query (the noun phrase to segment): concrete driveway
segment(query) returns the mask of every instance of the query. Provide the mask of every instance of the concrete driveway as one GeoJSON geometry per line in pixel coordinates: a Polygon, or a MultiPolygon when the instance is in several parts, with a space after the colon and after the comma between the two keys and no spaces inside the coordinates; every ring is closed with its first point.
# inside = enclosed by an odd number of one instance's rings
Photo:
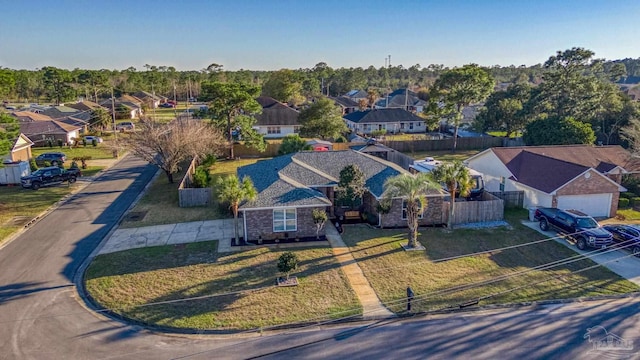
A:
{"type": "MultiPolygon", "coordinates": [[[[640,259],[631,255],[630,251],[623,249],[618,249],[620,250],[597,252],[591,255],[591,260],[606,267],[615,273],[640,286],[640,259]]],[[[580,254],[587,254],[593,251],[592,249],[580,250],[571,242],[561,237],[558,232],[552,230],[546,231],[541,230],[537,221],[524,220],[522,223],[530,228],[535,230],[549,238],[556,237],[555,241],[568,247],[580,254]]]]}

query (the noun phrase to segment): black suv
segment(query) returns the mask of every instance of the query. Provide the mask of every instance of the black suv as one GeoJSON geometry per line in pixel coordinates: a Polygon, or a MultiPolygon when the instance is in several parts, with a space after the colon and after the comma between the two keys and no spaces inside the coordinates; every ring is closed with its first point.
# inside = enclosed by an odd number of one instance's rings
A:
{"type": "Polygon", "coordinates": [[[35,158],[36,165],[40,167],[45,166],[61,166],[66,160],[66,154],[59,152],[46,152],[48,153],[43,153],[35,158]]]}

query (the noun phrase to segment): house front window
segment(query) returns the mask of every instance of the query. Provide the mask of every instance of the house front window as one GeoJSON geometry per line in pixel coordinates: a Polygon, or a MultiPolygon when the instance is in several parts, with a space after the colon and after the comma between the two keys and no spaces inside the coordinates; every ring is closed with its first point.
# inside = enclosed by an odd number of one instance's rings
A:
{"type": "Polygon", "coordinates": [[[412,130],[414,129],[414,124],[415,123],[411,122],[409,124],[409,129],[412,130]]]}
{"type": "Polygon", "coordinates": [[[405,124],[404,123],[400,123],[400,129],[403,130],[405,129],[405,124]]]}
{"type": "Polygon", "coordinates": [[[273,210],[273,231],[276,232],[297,231],[297,223],[296,208],[290,208],[288,209],[279,209],[273,210]]]}
{"type": "MultiPolygon", "coordinates": [[[[402,205],[402,219],[405,220],[407,219],[407,204],[406,200],[403,200],[402,205]]],[[[418,203],[418,219],[422,219],[423,217],[423,212],[419,202],[418,203]]]]}
{"type": "Polygon", "coordinates": [[[296,134],[300,132],[300,126],[294,126],[294,133],[296,133],[296,134]]]}
{"type": "Polygon", "coordinates": [[[281,130],[279,126],[275,126],[277,127],[267,127],[267,133],[270,134],[280,134],[281,132],[281,130]]]}
{"type": "Polygon", "coordinates": [[[506,191],[505,190],[505,184],[506,180],[505,177],[500,177],[499,191],[502,192],[506,191]]]}

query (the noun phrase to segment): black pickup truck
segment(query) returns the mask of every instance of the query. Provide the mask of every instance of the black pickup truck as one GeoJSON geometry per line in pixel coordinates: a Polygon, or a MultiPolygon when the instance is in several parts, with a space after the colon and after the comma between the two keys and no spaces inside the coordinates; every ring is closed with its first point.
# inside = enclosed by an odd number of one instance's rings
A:
{"type": "Polygon", "coordinates": [[[21,177],[21,186],[24,188],[29,188],[36,190],[44,186],[49,186],[59,184],[63,182],[74,183],[81,174],[80,170],[76,168],[71,168],[67,170],[55,166],[51,167],[40,168],[27,176],[21,177]]]}
{"type": "Polygon", "coordinates": [[[562,210],[555,208],[537,208],[534,217],[538,221],[541,230],[545,231],[552,227],[573,239],[579,249],[583,250],[588,247],[595,249],[603,249],[613,245],[613,239],[612,234],[600,226],[595,219],[583,213],[576,210],[562,210]]]}

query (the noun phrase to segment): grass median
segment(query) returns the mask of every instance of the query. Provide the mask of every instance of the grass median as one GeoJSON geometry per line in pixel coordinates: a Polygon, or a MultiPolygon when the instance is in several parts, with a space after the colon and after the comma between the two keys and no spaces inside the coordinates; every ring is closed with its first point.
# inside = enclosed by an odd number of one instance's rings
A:
{"type": "Polygon", "coordinates": [[[274,287],[276,278],[279,274],[276,266],[277,260],[284,250],[262,248],[238,253],[216,253],[217,241],[165,246],[131,250],[98,256],[86,271],[86,289],[99,304],[131,319],[157,325],[178,328],[211,329],[254,329],[285,324],[324,320],[362,313],[362,309],[332,253],[330,247],[319,247],[291,249],[299,257],[299,268],[291,274],[298,277],[299,285],[294,287],[274,287]],[[149,304],[190,298],[203,297],[198,299],[154,305],[149,304]]]}
{"type": "Polygon", "coordinates": [[[417,296],[412,308],[417,311],[428,311],[460,306],[481,298],[480,305],[509,303],[627,293],[640,290],[638,286],[601,267],[580,272],[596,263],[587,259],[543,270],[530,270],[537,266],[575,256],[575,252],[552,240],[534,245],[443,261],[438,260],[544,239],[543,235],[522,225],[519,220],[526,217],[526,212],[519,210],[504,213],[512,228],[468,229],[420,228],[419,241],[426,247],[426,251],[405,252],[401,247],[407,240],[406,230],[380,230],[361,225],[345,226],[343,238],[380,299],[394,311],[399,312],[405,308],[406,288],[410,285],[417,296]],[[477,286],[469,286],[502,276],[514,275],[519,272],[523,273],[500,281],[477,286]],[[452,287],[467,286],[464,290],[453,292],[452,287]]]}

